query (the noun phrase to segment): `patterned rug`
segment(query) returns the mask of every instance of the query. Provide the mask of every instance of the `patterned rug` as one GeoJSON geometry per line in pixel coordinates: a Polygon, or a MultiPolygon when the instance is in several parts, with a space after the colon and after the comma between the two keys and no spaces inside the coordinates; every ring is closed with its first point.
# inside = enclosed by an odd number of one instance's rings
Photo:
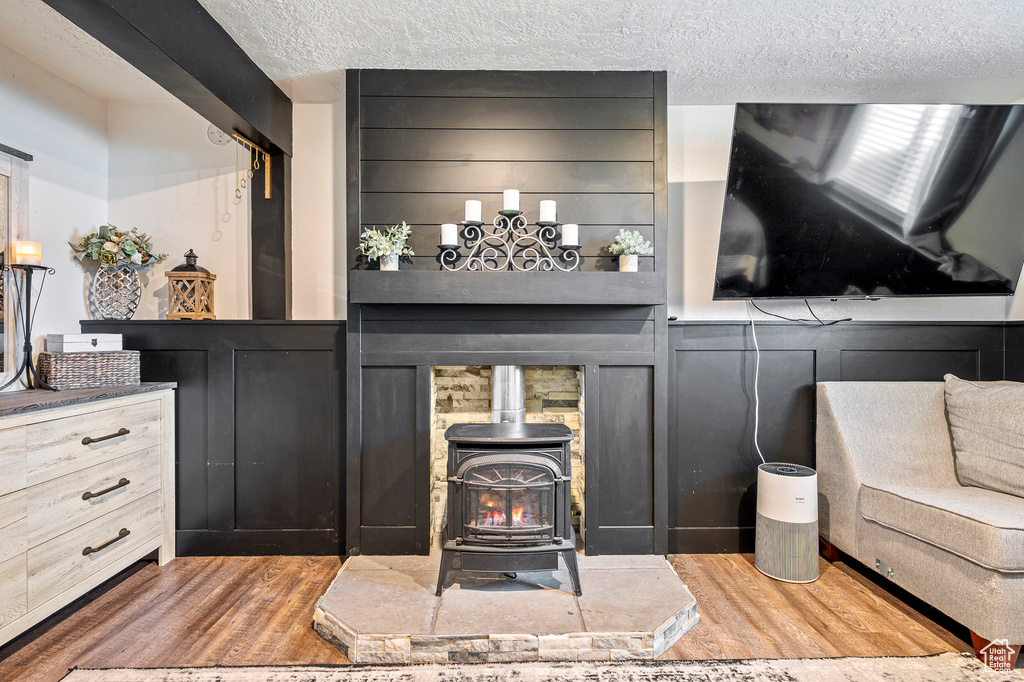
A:
{"type": "Polygon", "coordinates": [[[803,659],[714,661],[633,661],[617,663],[580,662],[534,663],[463,663],[390,666],[380,665],[180,668],[136,669],[75,669],[63,678],[64,682],[457,682],[493,682],[504,680],[519,682],[752,682],[756,681],[775,682],[989,682],[1024,681],[1024,671],[998,672],[990,670],[969,654],[945,653],[924,657],[803,659]]]}

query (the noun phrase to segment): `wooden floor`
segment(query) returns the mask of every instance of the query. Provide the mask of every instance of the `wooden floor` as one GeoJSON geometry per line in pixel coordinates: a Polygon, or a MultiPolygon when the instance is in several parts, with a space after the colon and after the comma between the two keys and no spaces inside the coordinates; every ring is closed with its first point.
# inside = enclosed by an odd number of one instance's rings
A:
{"type": "MultiPolygon", "coordinates": [[[[184,557],[162,568],[148,562],[139,564],[0,649],[0,680],[58,680],[71,667],[137,667],[329,663],[346,663],[347,659],[313,632],[310,625],[315,601],[327,588],[341,564],[337,557],[184,557]]],[[[970,650],[968,645],[845,565],[822,562],[822,577],[811,585],[793,585],[770,580],[755,569],[750,555],[678,555],[669,558],[697,599],[701,622],[663,656],[670,659],[914,655],[970,650]]]]}

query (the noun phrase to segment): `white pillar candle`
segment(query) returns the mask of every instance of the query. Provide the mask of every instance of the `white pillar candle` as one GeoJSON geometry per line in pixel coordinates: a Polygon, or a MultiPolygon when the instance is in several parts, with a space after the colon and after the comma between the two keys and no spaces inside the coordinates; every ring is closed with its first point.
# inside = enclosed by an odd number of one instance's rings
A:
{"type": "Polygon", "coordinates": [[[467,200],[465,203],[465,222],[482,222],[482,208],[481,201],[477,200],[467,200]]]}
{"type": "Polygon", "coordinates": [[[556,201],[552,200],[542,200],[540,203],[540,213],[539,222],[556,222],[556,201]]]}
{"type": "MultiPolygon", "coordinates": [[[[453,246],[458,245],[458,229],[456,224],[441,224],[441,244],[445,246],[453,246]]],[[[469,219],[467,216],[467,222],[469,219]]]]}
{"type": "Polygon", "coordinates": [[[579,246],[579,241],[578,224],[566,224],[561,226],[562,234],[562,246],[579,246]]]}
{"type": "Polygon", "coordinates": [[[503,210],[520,210],[520,194],[518,190],[514,189],[507,189],[503,191],[503,210]]]}
{"type": "Polygon", "coordinates": [[[16,241],[14,244],[14,263],[19,264],[41,266],[41,243],[30,241],[16,241]]]}

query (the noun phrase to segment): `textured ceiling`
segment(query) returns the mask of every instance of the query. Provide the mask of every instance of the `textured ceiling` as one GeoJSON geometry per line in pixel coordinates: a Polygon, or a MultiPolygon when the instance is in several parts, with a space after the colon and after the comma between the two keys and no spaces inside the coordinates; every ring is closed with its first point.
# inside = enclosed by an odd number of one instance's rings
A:
{"type": "Polygon", "coordinates": [[[958,101],[963,102],[1013,101],[1024,97],[1024,0],[659,0],[282,0],[199,0],[259,65],[296,101],[332,100],[341,93],[344,68],[469,69],[667,70],[668,74],[670,104],[712,104],[754,100],[958,101]]]}
{"type": "Polygon", "coordinates": [[[46,69],[71,82],[102,100],[169,101],[173,97],[150,79],[40,0],[0,0],[0,41],[46,69]]]}

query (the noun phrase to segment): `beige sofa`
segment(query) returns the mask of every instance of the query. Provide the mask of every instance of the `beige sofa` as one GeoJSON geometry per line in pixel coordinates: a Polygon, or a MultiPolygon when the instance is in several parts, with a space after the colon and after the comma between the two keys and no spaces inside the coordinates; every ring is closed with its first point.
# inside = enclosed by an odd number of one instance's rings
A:
{"type": "Polygon", "coordinates": [[[984,640],[1008,639],[1011,645],[1024,643],[1024,497],[960,483],[964,473],[960,460],[955,462],[943,382],[825,382],[817,384],[817,468],[819,476],[819,522],[821,537],[867,566],[878,569],[896,584],[950,616],[984,640]]]}

